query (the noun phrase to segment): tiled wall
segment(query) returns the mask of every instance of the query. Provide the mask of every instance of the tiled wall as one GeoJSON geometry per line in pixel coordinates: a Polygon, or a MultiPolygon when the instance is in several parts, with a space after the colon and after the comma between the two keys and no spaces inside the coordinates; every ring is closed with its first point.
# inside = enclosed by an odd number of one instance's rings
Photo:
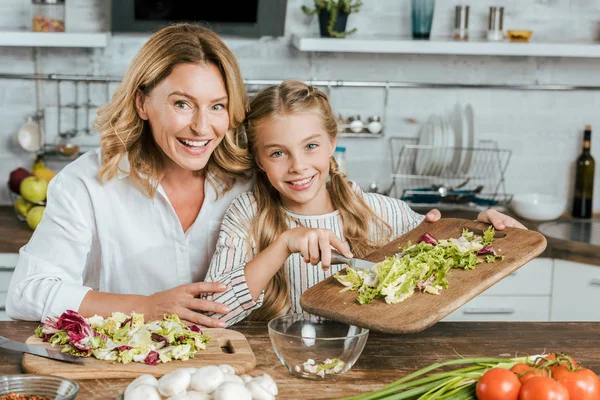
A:
{"type": "MultiPolygon", "coordinates": [[[[496,139],[501,148],[513,150],[507,173],[507,190],[511,193],[538,191],[568,194],[572,185],[572,167],[579,150],[583,126],[589,123],[600,132],[600,91],[555,92],[469,89],[393,89],[387,111],[387,136],[415,136],[419,126],[430,114],[450,111],[456,102],[473,104],[477,139],[496,139]]],[[[286,36],[281,38],[244,39],[228,37],[226,41],[238,57],[245,79],[333,79],[369,81],[402,81],[468,83],[523,83],[600,85],[600,60],[593,59],[375,54],[301,53],[289,44],[291,34],[311,35],[318,33],[317,22],[302,14],[299,7],[310,0],[288,0],[286,36]]],[[[506,6],[505,28],[533,29],[535,40],[556,41],[592,40],[600,38],[600,0],[471,0],[470,37],[482,37],[487,23],[487,7],[492,4],[506,6]]],[[[105,50],[40,48],[38,70],[43,73],[69,73],[120,76],[130,60],[146,39],[145,35],[114,35],[105,50]]],[[[32,82],[0,80],[0,178],[18,166],[29,166],[32,156],[16,150],[10,138],[35,107],[35,88],[32,82]]],[[[410,0],[365,0],[363,11],[350,17],[349,27],[358,27],[358,35],[408,35],[410,31],[410,0]]],[[[371,181],[389,182],[390,163],[387,139],[340,139],[340,144],[347,146],[349,176],[366,187],[371,181]]],[[[67,0],[67,31],[103,31],[108,22],[106,0],[67,0]]],[[[336,89],[332,96],[334,107],[344,115],[359,114],[363,116],[383,114],[382,89],[336,89]]],[[[36,70],[32,48],[0,47],[0,73],[32,73],[36,70]]],[[[30,1],[26,0],[1,0],[0,5],[0,29],[28,29],[30,1]]],[[[454,0],[437,0],[432,37],[450,36],[452,30],[455,4],[469,2],[454,0]]],[[[8,203],[7,189],[0,185],[0,203],[8,203]]],[[[596,152],[599,134],[594,133],[592,149],[596,152]]],[[[53,99],[41,97],[41,104],[53,105],[53,99]]],[[[600,192],[596,192],[596,210],[600,205],[600,192]]]]}

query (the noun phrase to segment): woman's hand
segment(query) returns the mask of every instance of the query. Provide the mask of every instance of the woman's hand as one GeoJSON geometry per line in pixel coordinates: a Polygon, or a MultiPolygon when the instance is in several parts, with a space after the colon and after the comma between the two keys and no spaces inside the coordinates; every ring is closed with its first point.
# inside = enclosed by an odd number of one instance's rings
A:
{"type": "Polygon", "coordinates": [[[228,307],[219,303],[197,297],[205,293],[209,293],[222,292],[226,290],[226,286],[222,283],[216,282],[199,282],[195,283],[181,285],[172,289],[156,293],[145,298],[145,303],[143,307],[144,316],[146,321],[157,320],[162,320],[165,314],[177,314],[181,320],[208,327],[225,327],[225,323],[216,319],[207,316],[197,311],[201,311],[212,312],[220,314],[225,314],[229,312],[228,307]]]}
{"type": "Polygon", "coordinates": [[[496,210],[492,209],[481,211],[477,217],[477,221],[492,224],[496,230],[502,230],[506,227],[514,227],[522,229],[527,229],[525,226],[513,218],[507,215],[501,213],[496,210]]]}
{"type": "Polygon", "coordinates": [[[342,242],[330,229],[324,229],[297,227],[284,232],[282,238],[290,254],[297,253],[301,253],[305,262],[316,266],[320,261],[324,270],[328,269],[331,264],[331,258],[332,246],[341,254],[351,259],[353,256],[347,243],[342,242]]]}

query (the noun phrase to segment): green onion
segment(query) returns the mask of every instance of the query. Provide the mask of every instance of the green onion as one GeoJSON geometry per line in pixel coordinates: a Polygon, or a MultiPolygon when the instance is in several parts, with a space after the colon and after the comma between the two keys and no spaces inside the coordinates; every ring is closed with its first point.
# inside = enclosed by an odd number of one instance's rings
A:
{"type": "Polygon", "coordinates": [[[381,399],[396,400],[458,400],[475,399],[475,390],[477,382],[488,369],[495,368],[509,369],[515,364],[528,361],[529,357],[518,357],[516,358],[461,358],[444,362],[432,364],[379,389],[371,392],[345,398],[341,400],[377,400],[381,399]],[[453,370],[425,375],[437,369],[445,367],[468,364],[473,364],[469,366],[453,370]]]}

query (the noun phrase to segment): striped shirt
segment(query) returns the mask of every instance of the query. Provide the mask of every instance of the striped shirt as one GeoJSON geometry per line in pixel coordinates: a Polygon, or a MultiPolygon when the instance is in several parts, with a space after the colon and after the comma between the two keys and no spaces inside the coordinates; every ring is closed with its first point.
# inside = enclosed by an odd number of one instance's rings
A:
{"type": "MultiPolygon", "coordinates": [[[[231,311],[226,315],[206,314],[226,321],[227,326],[240,321],[262,305],[264,292],[254,302],[247,286],[244,271],[245,266],[257,253],[255,244],[248,246],[250,223],[257,213],[256,201],[252,192],[246,192],[237,196],[230,206],[224,217],[218,239],[216,251],[211,262],[206,281],[222,282],[230,287],[230,290],[212,295],[207,299],[228,305],[231,311]]],[[[424,217],[410,209],[408,205],[401,200],[374,193],[365,193],[354,183],[353,190],[363,198],[371,209],[392,227],[392,239],[400,236],[413,229],[423,221],[424,217]]],[[[300,297],[304,291],[346,267],[344,264],[333,265],[327,271],[323,271],[320,265],[313,265],[305,263],[300,253],[289,256],[284,265],[290,287],[291,307],[290,312],[302,312],[300,305],[300,297]]],[[[332,231],[343,241],[342,222],[338,211],[322,215],[300,215],[287,210],[289,228],[302,227],[328,229],[332,231]]]]}

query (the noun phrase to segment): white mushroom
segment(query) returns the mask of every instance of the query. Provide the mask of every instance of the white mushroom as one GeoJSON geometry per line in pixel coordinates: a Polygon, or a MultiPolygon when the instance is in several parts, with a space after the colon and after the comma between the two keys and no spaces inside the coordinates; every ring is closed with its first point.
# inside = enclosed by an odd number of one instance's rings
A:
{"type": "Polygon", "coordinates": [[[188,391],[185,398],[187,400],[211,400],[211,396],[209,394],[196,391],[188,391]]]}
{"type": "Polygon", "coordinates": [[[246,387],[250,392],[253,400],[274,400],[275,396],[258,382],[253,380],[247,383],[246,387]]]}
{"type": "Polygon", "coordinates": [[[186,368],[187,370],[190,374],[191,375],[193,375],[197,370],[197,368],[186,368]]]}
{"type": "Polygon", "coordinates": [[[247,383],[251,381],[252,381],[253,377],[247,374],[242,374],[244,375],[240,375],[240,378],[245,382],[243,383],[247,383]]]}
{"type": "Polygon", "coordinates": [[[231,382],[240,384],[244,385],[245,383],[243,379],[241,377],[234,374],[229,373],[225,373],[224,376],[224,382],[231,382]]]}
{"type": "Polygon", "coordinates": [[[254,378],[253,382],[254,381],[258,383],[266,389],[274,396],[278,395],[278,388],[276,383],[273,379],[269,374],[266,373],[261,376],[254,378]]]}
{"type": "Polygon", "coordinates": [[[157,379],[153,376],[148,374],[144,374],[139,376],[130,383],[125,390],[124,395],[127,396],[128,392],[134,388],[138,386],[143,384],[155,387],[156,388],[158,387],[158,383],[157,379]]]}
{"type": "Polygon", "coordinates": [[[213,400],[252,400],[252,396],[249,390],[242,384],[231,382],[224,382],[214,391],[213,396],[213,400]]]}
{"type": "Polygon", "coordinates": [[[134,387],[126,392],[124,398],[126,400],[161,400],[161,397],[156,388],[156,387],[150,385],[144,384],[139,384],[134,387]]]}
{"type": "Polygon", "coordinates": [[[168,397],[184,393],[187,389],[190,383],[191,377],[187,369],[178,369],[165,375],[158,380],[158,389],[161,395],[168,397]]]}
{"type": "Polygon", "coordinates": [[[206,366],[196,370],[196,372],[191,376],[190,387],[196,391],[204,393],[210,393],[216,389],[220,385],[224,382],[224,375],[220,368],[216,366],[206,366]]]}
{"type": "Polygon", "coordinates": [[[227,364],[222,364],[218,366],[225,375],[225,373],[236,374],[236,371],[231,365],[227,364]]]}

